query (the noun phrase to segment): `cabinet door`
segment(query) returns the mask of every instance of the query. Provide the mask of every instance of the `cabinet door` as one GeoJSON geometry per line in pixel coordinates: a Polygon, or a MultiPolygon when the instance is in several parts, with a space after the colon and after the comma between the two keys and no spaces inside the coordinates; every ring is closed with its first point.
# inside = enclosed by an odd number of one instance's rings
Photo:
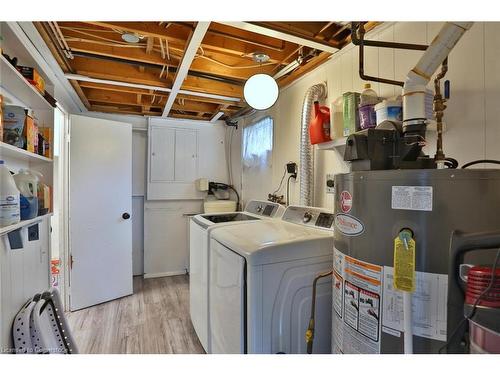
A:
{"type": "Polygon", "coordinates": [[[189,250],[187,246],[187,227],[182,212],[182,207],[178,206],[166,207],[162,208],[156,207],[152,208],[146,205],[144,215],[144,269],[145,277],[153,277],[177,275],[185,273],[189,255],[189,250]]]}
{"type": "Polygon", "coordinates": [[[198,157],[197,159],[198,143],[197,138],[198,132],[194,130],[181,130],[177,129],[175,132],[175,182],[193,182],[198,177],[198,157]]]}
{"type": "Polygon", "coordinates": [[[151,148],[150,153],[150,182],[158,182],[173,181],[175,178],[175,157],[176,153],[175,140],[175,130],[170,128],[152,127],[150,137],[150,144],[151,148]]]}

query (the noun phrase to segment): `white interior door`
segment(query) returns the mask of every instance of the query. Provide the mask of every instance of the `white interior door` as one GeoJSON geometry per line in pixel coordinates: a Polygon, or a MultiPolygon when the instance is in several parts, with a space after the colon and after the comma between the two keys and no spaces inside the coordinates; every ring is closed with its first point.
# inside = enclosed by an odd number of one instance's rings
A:
{"type": "Polygon", "coordinates": [[[72,266],[70,274],[70,309],[75,310],[132,294],[132,223],[130,219],[132,194],[131,187],[131,164],[132,128],[130,124],[81,116],[70,116],[70,250],[72,258],[72,266]]]}

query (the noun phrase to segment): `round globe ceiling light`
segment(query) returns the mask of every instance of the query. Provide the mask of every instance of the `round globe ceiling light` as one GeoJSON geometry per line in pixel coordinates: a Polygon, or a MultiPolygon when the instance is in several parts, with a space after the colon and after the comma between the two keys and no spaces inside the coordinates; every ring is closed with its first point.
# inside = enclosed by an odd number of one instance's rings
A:
{"type": "Polygon", "coordinates": [[[255,74],[247,80],[244,86],[244,97],[247,103],[253,108],[259,110],[264,110],[269,108],[274,105],[278,97],[279,90],[276,81],[270,76],[266,74],[255,74]]]}

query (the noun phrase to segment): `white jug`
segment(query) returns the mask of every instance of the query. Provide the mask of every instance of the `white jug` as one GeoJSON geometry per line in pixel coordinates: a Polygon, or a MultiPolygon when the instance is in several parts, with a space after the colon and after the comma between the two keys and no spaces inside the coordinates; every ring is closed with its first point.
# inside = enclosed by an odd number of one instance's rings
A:
{"type": "Polygon", "coordinates": [[[14,175],[14,179],[17,187],[22,195],[27,198],[37,197],[38,185],[39,178],[43,176],[38,172],[33,171],[28,169],[20,169],[18,174],[14,175]]]}
{"type": "Polygon", "coordinates": [[[14,180],[10,173],[9,169],[5,165],[3,160],[0,160],[0,227],[16,224],[20,221],[20,196],[14,180]]]}

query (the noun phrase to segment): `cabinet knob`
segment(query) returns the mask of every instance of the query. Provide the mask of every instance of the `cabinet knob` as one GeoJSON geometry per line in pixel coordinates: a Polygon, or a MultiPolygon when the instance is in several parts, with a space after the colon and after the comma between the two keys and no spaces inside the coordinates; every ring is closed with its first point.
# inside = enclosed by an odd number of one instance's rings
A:
{"type": "Polygon", "coordinates": [[[126,212],[122,214],[122,218],[126,220],[130,218],[130,214],[126,212]]]}

